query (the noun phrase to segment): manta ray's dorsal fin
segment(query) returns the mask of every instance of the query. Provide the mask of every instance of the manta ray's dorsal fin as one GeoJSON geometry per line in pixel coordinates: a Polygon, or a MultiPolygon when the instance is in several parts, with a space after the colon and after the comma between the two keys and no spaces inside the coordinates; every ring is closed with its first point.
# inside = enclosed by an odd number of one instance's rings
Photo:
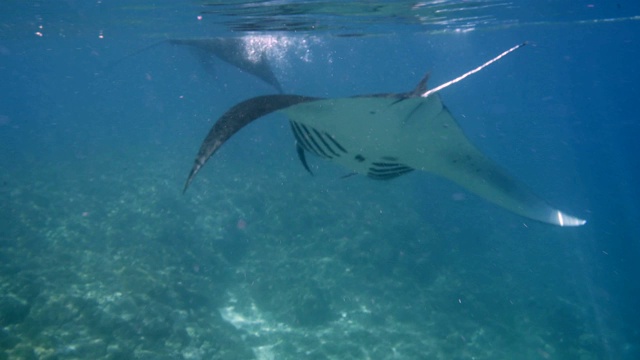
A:
{"type": "Polygon", "coordinates": [[[421,79],[413,90],[409,92],[397,94],[382,94],[376,96],[385,97],[391,97],[398,99],[391,104],[394,105],[403,101],[407,99],[412,98],[420,97],[423,93],[427,91],[427,84],[430,74],[429,72],[421,79]]]}
{"type": "Polygon", "coordinates": [[[418,97],[420,96],[428,90],[427,85],[428,80],[430,76],[430,72],[427,72],[424,76],[419,82],[414,89],[414,90],[409,93],[409,97],[418,97]]]}

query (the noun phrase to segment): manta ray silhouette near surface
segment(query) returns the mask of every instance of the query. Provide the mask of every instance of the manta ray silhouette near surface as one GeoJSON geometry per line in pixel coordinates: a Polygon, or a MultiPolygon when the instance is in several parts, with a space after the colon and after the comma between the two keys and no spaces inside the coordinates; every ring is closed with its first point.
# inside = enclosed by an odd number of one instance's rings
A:
{"type": "MultiPolygon", "coordinates": [[[[562,226],[582,226],[586,221],[559,211],[531,192],[526,185],[517,180],[484,155],[470,142],[435,91],[443,86],[427,91],[425,77],[413,91],[406,93],[365,95],[340,98],[322,98],[285,94],[258,96],[241,102],[230,109],[219,118],[203,141],[184,187],[185,192],[204,164],[225,142],[241,129],[255,120],[274,112],[281,112],[288,116],[299,159],[309,172],[305,154],[311,153],[319,157],[336,162],[350,170],[377,180],[389,180],[416,170],[430,172],[455,182],[467,190],[516,214],[546,223],[562,226]]],[[[478,68],[444,85],[448,85],[482,68],[478,68]]]]}
{"type": "Polygon", "coordinates": [[[264,51],[260,51],[256,54],[250,54],[245,42],[243,38],[227,37],[212,37],[214,38],[192,39],[166,39],[147,46],[113,62],[109,67],[114,67],[123,61],[134,56],[164,44],[168,44],[188,47],[198,59],[205,70],[211,73],[214,71],[216,59],[222,60],[239,69],[260,79],[274,88],[280,93],[283,93],[281,85],[273,72],[270,64],[264,51]]]}

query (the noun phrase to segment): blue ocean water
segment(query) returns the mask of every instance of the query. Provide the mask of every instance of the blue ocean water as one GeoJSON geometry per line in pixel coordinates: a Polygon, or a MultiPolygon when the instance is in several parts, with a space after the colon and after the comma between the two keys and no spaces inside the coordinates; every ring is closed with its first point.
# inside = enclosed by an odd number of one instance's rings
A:
{"type": "Polygon", "coordinates": [[[0,13],[0,359],[640,359],[640,297],[639,182],[640,124],[636,109],[639,98],[640,6],[633,1],[461,2],[323,2],[311,1],[217,2],[31,1],[2,3],[0,13]],[[564,228],[543,224],[510,213],[443,179],[419,171],[383,183],[359,175],[341,179],[349,170],[308,154],[313,177],[300,164],[286,117],[272,114],[239,131],[205,166],[184,196],[181,191],[200,143],[218,118],[232,106],[251,97],[277,93],[271,85],[218,58],[206,63],[188,47],[166,43],[137,52],[164,39],[241,39],[245,58],[266,60],[286,93],[333,98],[364,94],[409,92],[428,71],[430,87],[445,83],[525,40],[524,46],[476,74],[441,91],[440,96],[473,144],[550,203],[588,221],[584,227],[564,228]]]}

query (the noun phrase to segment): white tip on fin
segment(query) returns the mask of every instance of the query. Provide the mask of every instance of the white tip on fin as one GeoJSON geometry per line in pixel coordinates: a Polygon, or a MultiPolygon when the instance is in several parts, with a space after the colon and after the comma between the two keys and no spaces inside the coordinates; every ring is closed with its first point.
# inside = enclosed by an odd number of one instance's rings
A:
{"type": "Polygon", "coordinates": [[[586,220],[571,216],[561,212],[562,211],[556,211],[557,218],[555,223],[560,226],[564,227],[565,226],[570,226],[572,227],[577,226],[581,226],[585,224],[586,224],[586,220]]]}

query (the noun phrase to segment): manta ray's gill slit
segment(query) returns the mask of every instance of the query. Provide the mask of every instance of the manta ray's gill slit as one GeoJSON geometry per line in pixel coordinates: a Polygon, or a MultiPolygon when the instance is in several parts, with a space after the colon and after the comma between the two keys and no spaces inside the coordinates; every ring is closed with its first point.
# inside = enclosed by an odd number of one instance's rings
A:
{"type": "Polygon", "coordinates": [[[298,124],[294,122],[290,122],[291,125],[296,139],[304,149],[305,150],[318,156],[321,157],[321,153],[320,155],[312,146],[300,128],[299,124],[298,124]]]}
{"type": "Polygon", "coordinates": [[[307,151],[311,151],[308,147],[298,130],[293,122],[290,121],[289,123],[292,131],[297,142],[303,149],[307,151]]]}
{"type": "Polygon", "coordinates": [[[367,176],[373,179],[378,180],[390,180],[395,178],[413,171],[415,169],[408,167],[404,167],[402,168],[396,168],[393,172],[381,171],[377,171],[376,169],[370,168],[367,176]]]}
{"type": "Polygon", "coordinates": [[[377,162],[373,162],[372,165],[376,167],[385,168],[393,167],[404,166],[406,167],[406,165],[401,164],[397,163],[393,163],[377,162]]]}
{"type": "Polygon", "coordinates": [[[300,124],[296,124],[299,130],[303,137],[307,142],[308,146],[311,148],[313,153],[320,157],[325,158],[330,158],[327,154],[326,155],[311,136],[308,130],[304,125],[300,124]]]}
{"type": "Polygon", "coordinates": [[[331,147],[324,139],[321,133],[315,129],[312,128],[313,131],[323,144],[327,150],[333,154],[335,158],[340,156],[340,154],[334,151],[331,147]]]}
{"type": "Polygon", "coordinates": [[[369,168],[369,172],[378,175],[386,175],[396,173],[400,173],[404,172],[408,170],[410,171],[414,169],[404,166],[398,166],[400,167],[392,168],[387,168],[381,169],[373,168],[369,168]]]}
{"type": "Polygon", "coordinates": [[[325,152],[322,148],[314,138],[312,133],[311,132],[304,124],[300,124],[300,126],[306,135],[308,139],[312,142],[317,150],[323,155],[320,156],[330,159],[334,158],[333,157],[325,152]]]}
{"type": "Polygon", "coordinates": [[[325,133],[328,139],[341,151],[346,154],[347,153],[348,153],[346,149],[339,144],[333,137],[331,134],[327,133],[325,133]]]}
{"type": "Polygon", "coordinates": [[[368,171],[368,176],[374,179],[385,180],[394,178],[410,172],[414,170],[414,169],[410,167],[403,164],[397,163],[392,163],[374,162],[368,171]]]}

